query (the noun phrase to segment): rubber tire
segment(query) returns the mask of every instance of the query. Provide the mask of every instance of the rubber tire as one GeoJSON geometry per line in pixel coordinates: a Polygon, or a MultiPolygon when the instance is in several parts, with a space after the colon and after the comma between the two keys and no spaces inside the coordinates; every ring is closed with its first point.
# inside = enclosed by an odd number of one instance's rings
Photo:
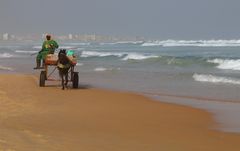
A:
{"type": "Polygon", "coordinates": [[[73,77],[72,81],[73,79],[72,83],[72,87],[75,89],[77,89],[79,85],[79,77],[78,72],[73,72],[73,77]]]}
{"type": "Polygon", "coordinates": [[[46,71],[41,71],[40,76],[39,86],[42,87],[46,86],[45,85],[46,75],[46,71]]]}

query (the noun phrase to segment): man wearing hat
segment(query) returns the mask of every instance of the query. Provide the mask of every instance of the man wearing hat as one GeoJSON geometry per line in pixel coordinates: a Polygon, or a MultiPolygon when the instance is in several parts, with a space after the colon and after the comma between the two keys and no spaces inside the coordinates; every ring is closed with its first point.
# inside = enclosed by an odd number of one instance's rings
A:
{"type": "Polygon", "coordinates": [[[41,66],[41,60],[43,60],[43,67],[44,65],[44,61],[48,53],[49,54],[54,54],[55,49],[57,49],[59,47],[57,42],[56,41],[51,39],[51,35],[47,34],[46,36],[46,40],[43,43],[41,51],[40,50],[36,58],[36,67],[33,69],[39,69],[43,68],[41,66]]]}

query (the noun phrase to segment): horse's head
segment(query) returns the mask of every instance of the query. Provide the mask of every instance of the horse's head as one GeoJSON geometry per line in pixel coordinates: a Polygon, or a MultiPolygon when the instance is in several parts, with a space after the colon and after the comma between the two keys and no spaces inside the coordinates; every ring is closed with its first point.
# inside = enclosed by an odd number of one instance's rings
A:
{"type": "Polygon", "coordinates": [[[58,59],[61,64],[65,65],[69,63],[69,59],[67,57],[66,53],[66,49],[61,49],[58,54],[58,59]]]}

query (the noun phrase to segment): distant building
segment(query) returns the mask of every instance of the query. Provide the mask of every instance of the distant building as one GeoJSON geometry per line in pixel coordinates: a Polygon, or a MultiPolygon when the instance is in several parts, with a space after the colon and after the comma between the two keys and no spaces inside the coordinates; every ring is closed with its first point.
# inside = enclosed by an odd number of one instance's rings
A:
{"type": "Polygon", "coordinates": [[[73,39],[73,35],[71,34],[69,34],[68,37],[69,40],[72,40],[73,39]]]}
{"type": "Polygon", "coordinates": [[[3,36],[3,40],[9,40],[9,35],[10,34],[6,33],[4,34],[3,34],[2,38],[3,36]]]}

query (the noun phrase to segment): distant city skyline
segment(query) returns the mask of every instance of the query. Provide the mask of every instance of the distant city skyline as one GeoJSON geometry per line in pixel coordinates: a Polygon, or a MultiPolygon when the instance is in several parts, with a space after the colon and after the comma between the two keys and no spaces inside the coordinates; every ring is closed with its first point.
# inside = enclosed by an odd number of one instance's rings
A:
{"type": "Polygon", "coordinates": [[[137,36],[142,36],[147,38],[164,39],[183,39],[187,40],[194,39],[240,39],[240,21],[236,17],[240,12],[240,1],[234,0],[162,0],[150,0],[146,1],[138,0],[55,0],[1,0],[0,5],[0,18],[1,24],[0,29],[0,33],[27,34],[32,34],[51,33],[57,35],[72,33],[73,34],[92,34],[118,36],[128,36],[132,37],[137,36]]]}
{"type": "MultiPolygon", "coordinates": [[[[106,35],[88,34],[73,34],[69,33],[69,34],[56,35],[52,35],[53,38],[59,40],[63,40],[63,41],[67,40],[70,41],[89,42],[111,42],[128,41],[144,41],[149,40],[151,39],[146,39],[143,37],[137,36],[133,37],[127,36],[114,36],[106,35]]],[[[18,35],[7,33],[2,33],[4,34],[0,34],[0,41],[40,41],[45,39],[46,33],[40,34],[16,34],[18,35]]]]}

